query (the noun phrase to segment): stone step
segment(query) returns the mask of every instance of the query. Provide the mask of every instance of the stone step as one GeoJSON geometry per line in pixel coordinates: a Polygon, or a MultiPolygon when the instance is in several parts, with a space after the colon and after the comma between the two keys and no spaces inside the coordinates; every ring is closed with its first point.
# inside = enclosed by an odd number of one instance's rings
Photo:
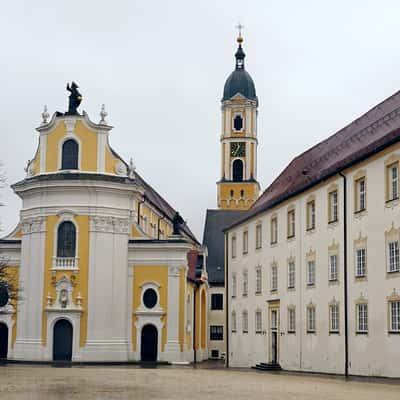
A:
{"type": "Polygon", "coordinates": [[[282,370],[281,365],[280,367],[279,363],[260,363],[255,366],[251,367],[254,369],[264,371],[278,371],[282,370]]]}

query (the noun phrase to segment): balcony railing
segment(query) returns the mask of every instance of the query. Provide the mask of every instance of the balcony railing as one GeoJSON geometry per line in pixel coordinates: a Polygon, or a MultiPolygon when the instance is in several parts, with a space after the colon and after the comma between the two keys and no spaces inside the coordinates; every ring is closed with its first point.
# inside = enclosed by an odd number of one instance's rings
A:
{"type": "Polygon", "coordinates": [[[56,270],[77,270],[78,268],[78,258],[74,257],[53,257],[53,269],[56,270]]]}

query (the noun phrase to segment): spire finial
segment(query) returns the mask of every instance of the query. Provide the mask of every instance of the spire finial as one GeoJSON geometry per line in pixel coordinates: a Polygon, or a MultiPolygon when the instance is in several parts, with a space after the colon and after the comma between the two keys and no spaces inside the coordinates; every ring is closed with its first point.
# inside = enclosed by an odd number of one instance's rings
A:
{"type": "Polygon", "coordinates": [[[48,123],[48,118],[50,117],[50,113],[49,115],[47,105],[44,105],[44,109],[42,115],[42,125],[44,125],[48,123]]]}
{"type": "Polygon", "coordinates": [[[243,41],[242,32],[242,30],[244,27],[244,25],[243,25],[239,22],[237,26],[236,27],[238,30],[239,34],[237,38],[237,41],[240,45],[243,41]]]}
{"type": "Polygon", "coordinates": [[[107,121],[104,119],[107,117],[108,113],[107,113],[105,108],[105,104],[102,104],[100,113],[101,119],[99,123],[99,124],[103,125],[107,125],[107,121]]]}

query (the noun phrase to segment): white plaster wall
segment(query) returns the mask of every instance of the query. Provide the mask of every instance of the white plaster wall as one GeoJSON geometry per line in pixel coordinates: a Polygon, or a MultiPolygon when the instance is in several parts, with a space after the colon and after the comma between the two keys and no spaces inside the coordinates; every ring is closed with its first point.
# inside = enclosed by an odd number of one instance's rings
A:
{"type": "MultiPolygon", "coordinates": [[[[232,234],[237,234],[237,259],[229,258],[229,319],[233,308],[237,315],[237,332],[233,333],[228,329],[230,340],[230,366],[250,366],[259,361],[269,361],[268,347],[269,324],[267,312],[269,300],[280,299],[280,310],[279,361],[284,369],[334,373],[344,373],[344,297],[343,182],[341,176],[337,177],[309,191],[293,201],[289,201],[229,231],[229,246],[232,234]],[[328,225],[327,204],[327,188],[335,182],[339,188],[339,223],[328,225]],[[339,278],[337,284],[330,284],[328,278],[328,247],[334,242],[339,245],[339,278]],[[329,334],[329,303],[334,299],[339,302],[340,322],[340,334],[329,334]],[[310,250],[316,251],[316,286],[309,289],[306,283],[306,257],[310,250]],[[316,229],[312,232],[306,232],[306,201],[312,193],[316,198],[316,229]],[[291,240],[286,239],[287,208],[290,204],[296,208],[296,238],[291,240]],[[306,306],[311,302],[316,305],[316,334],[306,333],[306,306]],[[291,256],[295,258],[296,270],[296,290],[291,292],[287,288],[287,259],[291,256]],[[254,312],[257,307],[262,307],[263,321],[267,333],[264,338],[254,332],[254,312]],[[296,306],[296,334],[287,333],[287,308],[290,304],[296,306]],[[256,296],[252,287],[255,283],[255,267],[258,263],[262,266],[263,276],[262,296],[256,296]],[[270,218],[273,213],[278,214],[278,244],[270,246],[270,218]],[[270,265],[274,260],[278,265],[278,291],[274,295],[270,290],[270,265]],[[261,250],[255,250],[255,226],[260,220],[263,226],[263,245],[261,250]],[[242,297],[242,273],[244,269],[248,269],[249,293],[247,297],[242,297]],[[242,334],[241,313],[246,308],[249,314],[249,334],[242,334]],[[242,232],[246,227],[249,233],[249,251],[247,255],[242,255],[242,232]],[[231,299],[232,272],[237,273],[238,297],[231,299]]],[[[360,165],[367,173],[367,212],[361,217],[355,217],[353,177],[358,168],[347,173],[348,232],[349,356],[350,373],[355,375],[400,376],[400,335],[388,334],[387,297],[395,291],[400,294],[400,274],[388,276],[386,272],[386,252],[385,231],[400,227],[400,204],[393,207],[385,205],[385,161],[391,154],[386,154],[360,165]],[[360,234],[367,239],[367,281],[357,281],[354,277],[354,241],[360,234]],[[368,299],[369,315],[369,331],[367,336],[355,334],[355,302],[362,295],[368,299]]]]}

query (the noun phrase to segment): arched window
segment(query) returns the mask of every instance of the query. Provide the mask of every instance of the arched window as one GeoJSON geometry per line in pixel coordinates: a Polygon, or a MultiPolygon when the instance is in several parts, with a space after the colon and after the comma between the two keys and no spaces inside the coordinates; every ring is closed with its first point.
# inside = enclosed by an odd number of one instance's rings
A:
{"type": "Polygon", "coordinates": [[[57,243],[57,257],[75,257],[76,247],[76,229],[73,223],[69,221],[65,221],[60,224],[58,228],[57,243]]]}
{"type": "Polygon", "coordinates": [[[243,127],[243,120],[241,116],[240,115],[236,115],[234,119],[234,127],[235,131],[241,131],[243,127]]]}
{"type": "Polygon", "coordinates": [[[243,164],[242,160],[238,159],[236,159],[233,163],[232,169],[233,171],[233,181],[237,182],[243,180],[243,164]]]}
{"type": "Polygon", "coordinates": [[[62,158],[61,169],[78,169],[78,158],[79,148],[78,144],[75,140],[71,139],[67,139],[63,144],[62,149],[62,158]]]}

